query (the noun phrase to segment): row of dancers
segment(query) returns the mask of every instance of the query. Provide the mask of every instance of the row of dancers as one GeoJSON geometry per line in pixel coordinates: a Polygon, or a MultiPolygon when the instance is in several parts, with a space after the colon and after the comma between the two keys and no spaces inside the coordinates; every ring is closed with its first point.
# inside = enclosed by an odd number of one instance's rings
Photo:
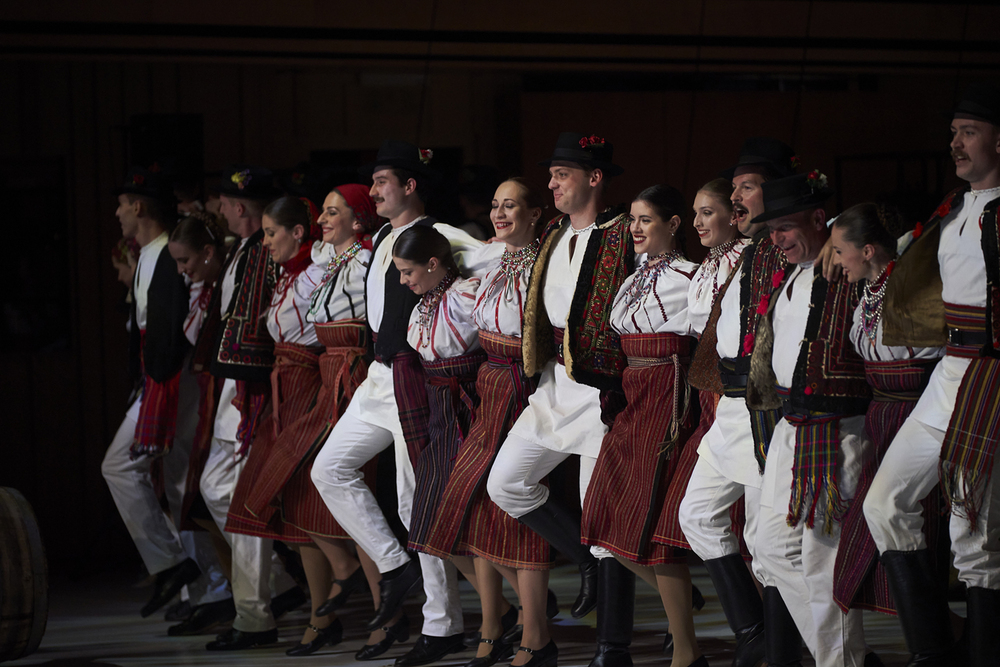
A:
{"type": "Polygon", "coordinates": [[[555,550],[580,567],[581,585],[570,614],[598,613],[593,667],[629,667],[636,577],[657,590],[669,622],[673,667],[707,666],[692,622],[700,595],[690,582],[689,551],[703,559],[735,638],[733,667],[800,665],[803,642],[818,665],[881,665],[863,640],[862,609],[896,613],[915,664],[995,665],[1000,637],[991,626],[1000,615],[1000,512],[993,507],[1000,376],[995,306],[1000,303],[1000,89],[976,83],[951,113],[951,152],[964,187],[950,193],[927,221],[912,228],[887,204],[861,203],[828,220],[825,206],[835,190],[819,170],[803,171],[792,148],[772,138],[748,138],[734,165],[700,189],[691,203],[670,185],[651,185],[623,206],[607,206],[607,184],[621,173],[610,140],[564,131],[546,161],[555,217],[546,214],[550,198],[517,176],[499,184],[491,206],[495,238],[486,244],[425,214],[424,202],[441,180],[430,151],[388,139],[363,174],[373,185],[337,185],[319,202],[277,192],[268,169],[240,164],[223,171],[219,219],[199,211],[173,224],[167,181],[154,171],[133,167],[119,195],[118,219],[140,248],[133,283],[130,350],[143,385],[106,455],[103,469],[114,499],[157,588],[143,615],[164,606],[186,584],[194,612],[169,633],[194,634],[233,620],[207,649],[236,650],[276,643],[275,614],[305,601],[273,549],[275,540],[299,552],[311,598],[310,625],[288,655],[307,655],[343,639],[337,612],[355,591],[370,591],[375,612],[357,660],[375,659],[412,632],[402,602],[421,587],[426,597],[420,636],[396,667],[428,664],[467,649],[457,583],[460,571],[480,596],[482,615],[473,667],[509,660],[513,666],[554,667],[559,655],[548,624],[559,608],[547,584],[555,550]],[[948,542],[968,600],[964,631],[955,634],[946,599],[948,542]],[[546,478],[571,456],[579,465],[579,505],[550,492],[546,478]],[[375,497],[374,485],[393,483],[405,540],[396,534],[375,497]],[[700,265],[685,259],[685,234],[693,229],[709,253],[700,265]],[[377,457],[391,447],[396,479],[376,475],[377,457]],[[518,598],[505,599],[504,579],[518,598]]]}

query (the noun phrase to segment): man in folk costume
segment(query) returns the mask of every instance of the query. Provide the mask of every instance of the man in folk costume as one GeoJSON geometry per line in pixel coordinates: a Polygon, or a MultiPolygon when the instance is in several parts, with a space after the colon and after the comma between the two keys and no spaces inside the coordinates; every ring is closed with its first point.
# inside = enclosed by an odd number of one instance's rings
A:
{"type": "Polygon", "coordinates": [[[818,666],[864,666],[866,654],[860,609],[844,615],[833,599],[833,580],[841,519],[853,496],[864,462],[874,452],[864,429],[864,416],[871,396],[862,361],[848,338],[859,293],[844,278],[826,281],[817,260],[829,237],[823,203],[833,193],[822,174],[815,171],[763,183],[764,211],[757,221],[766,221],[772,241],[784,254],[789,265],[772,273],[771,288],[758,305],[760,316],[747,391],[748,407],[783,408],[784,418],[776,425],[769,446],[760,495],[755,554],[767,577],[775,584],[818,666]]]}
{"type": "MultiPolygon", "coordinates": [[[[231,248],[199,338],[194,361],[196,367],[209,363],[212,374],[223,380],[210,450],[200,483],[201,494],[214,521],[224,531],[232,495],[253,436],[253,430],[265,405],[274,350],[263,316],[269,304],[276,277],[273,264],[262,244],[262,211],[270,199],[276,196],[271,171],[256,166],[237,165],[224,168],[220,190],[221,212],[238,241],[231,248]],[[207,349],[208,355],[198,353],[207,349]]],[[[275,589],[287,591],[288,605],[304,602],[304,595],[277,563],[273,562],[272,541],[245,535],[222,532],[232,547],[232,587],[237,614],[232,627],[206,646],[207,650],[237,650],[277,642],[277,629],[272,611],[270,582],[272,569],[276,569],[275,589]]]]}
{"type": "Polygon", "coordinates": [[[784,255],[772,242],[764,222],[757,220],[764,212],[763,183],[795,174],[797,160],[792,149],[774,138],[747,138],[735,166],[724,172],[733,182],[734,221],[743,235],[751,239],[729,281],[721,287],[692,365],[691,382],[699,387],[700,380],[721,387],[724,393],[718,404],[715,421],[700,444],[699,455],[678,514],[684,532],[695,553],[702,558],[719,594],[724,613],[738,641],[732,667],[754,667],[767,655],[770,664],[784,664],[800,653],[801,641],[776,588],[755,559],[753,572],[765,585],[763,606],[754,577],[743,562],[738,536],[731,531],[730,508],[744,498],[746,520],[743,531],[744,541],[753,555],[763,467],[770,435],[780,415],[780,410],[748,410],[746,402],[747,381],[761,297],[771,289],[770,276],[786,263],[784,255]],[[719,369],[712,379],[699,380],[698,368],[719,369]],[[765,626],[775,631],[765,638],[765,626]]]}
{"type": "MultiPolygon", "coordinates": [[[[555,205],[562,214],[548,223],[542,235],[540,250],[531,275],[524,317],[523,354],[526,375],[542,374],[538,386],[501,447],[488,480],[488,493],[499,507],[534,530],[580,567],[583,582],[571,614],[578,619],[598,605],[598,649],[591,666],[619,667],[632,665],[629,649],[633,618],[635,576],[605,549],[581,545],[580,518],[551,497],[541,480],[570,455],[580,455],[580,497],[584,497],[621,388],[621,376],[627,362],[609,320],[615,293],[634,269],[635,260],[627,208],[605,208],[604,193],[609,179],[624,172],[613,160],[613,145],[598,137],[563,131],[559,136],[552,158],[539,164],[548,167],[555,205]]],[[[531,662],[551,657],[539,655],[544,647],[528,647],[536,650],[531,662]]]]}
{"type": "Polygon", "coordinates": [[[396,617],[407,594],[419,584],[422,572],[425,595],[423,632],[413,649],[395,662],[399,667],[411,667],[435,662],[448,654],[464,650],[462,609],[457,586],[457,572],[452,562],[420,553],[418,567],[392,532],[360,470],[368,461],[389,446],[394,446],[397,476],[398,512],[403,525],[409,527],[414,488],[414,467],[418,456],[428,441],[427,422],[429,414],[424,374],[418,357],[405,341],[410,315],[420,298],[400,282],[400,274],[392,261],[392,248],[400,233],[415,225],[432,226],[450,241],[456,261],[463,270],[480,277],[503,250],[503,243],[486,246],[462,231],[427,216],[423,207],[430,190],[441,177],[428,163],[433,155],[406,142],[385,140],[374,163],[363,170],[373,181],[371,192],[379,215],[390,220],[375,236],[372,259],[366,279],[366,306],[376,360],[369,367],[367,379],[361,384],[312,465],[312,479],[334,517],[361,548],[371,556],[381,572],[380,607],[368,625],[369,631],[385,626],[396,617]]]}
{"type": "Polygon", "coordinates": [[[949,194],[928,222],[913,231],[914,241],[898,261],[885,297],[883,341],[888,345],[947,345],[946,355],[935,369],[921,398],[891,444],[866,497],[864,512],[887,575],[889,585],[914,665],[951,665],[952,638],[946,597],[936,574],[923,532],[920,501],[940,482],[952,506],[950,529],[955,566],[967,588],[968,609],[965,633],[969,654],[964,664],[979,667],[996,664],[1000,657],[1000,488],[997,478],[999,458],[995,456],[1000,426],[1000,250],[998,243],[998,206],[1000,202],[1000,87],[973,83],[951,115],[952,150],[957,176],[969,184],[949,194]]]}
{"type": "MultiPolygon", "coordinates": [[[[187,584],[193,584],[202,570],[188,554],[174,524],[162,509],[152,483],[151,465],[158,456],[168,460],[166,467],[185,466],[191,441],[179,438],[175,449],[182,368],[189,345],[182,331],[188,308],[188,289],[167,249],[169,230],[176,218],[172,194],[161,174],[133,166],[118,193],[118,216],[125,239],[135,239],[141,249],[133,281],[129,352],[131,373],[142,378],[142,393],[130,407],[103,459],[102,473],[122,517],[149,573],[156,577],[153,595],[140,612],[146,618],[171,600],[187,584]]],[[[207,591],[199,589],[189,591],[197,604],[207,591]]],[[[176,513],[180,506],[169,493],[174,485],[167,484],[167,492],[176,513]]]]}

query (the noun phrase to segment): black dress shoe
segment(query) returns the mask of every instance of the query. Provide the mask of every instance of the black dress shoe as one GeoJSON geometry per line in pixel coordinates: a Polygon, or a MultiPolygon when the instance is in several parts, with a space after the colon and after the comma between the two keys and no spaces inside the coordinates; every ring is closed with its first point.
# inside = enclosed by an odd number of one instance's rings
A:
{"type": "Polygon", "coordinates": [[[179,622],[188,619],[193,612],[193,607],[188,600],[180,601],[168,607],[163,619],[168,622],[179,622]]]}
{"type": "Polygon", "coordinates": [[[672,659],[673,655],[674,645],[674,640],[672,634],[668,631],[665,635],[662,645],[661,651],[664,656],[672,659]]]}
{"type": "Polygon", "coordinates": [[[279,619],[288,612],[296,609],[306,603],[307,598],[303,590],[297,586],[293,586],[292,588],[274,597],[270,604],[270,609],[275,620],[279,619]]]}
{"type": "Polygon", "coordinates": [[[320,629],[310,624],[306,627],[313,630],[317,635],[315,639],[307,643],[300,643],[286,651],[286,655],[291,656],[302,656],[309,655],[316,652],[325,645],[333,646],[340,643],[343,638],[343,625],[339,619],[335,619],[327,628],[320,629]]]}
{"type": "Polygon", "coordinates": [[[247,632],[231,629],[219,635],[216,639],[206,645],[206,650],[215,651],[243,650],[255,647],[273,644],[278,641],[278,630],[274,629],[258,632],[247,632]]]}
{"type": "Polygon", "coordinates": [[[337,595],[327,600],[316,609],[315,616],[326,616],[340,609],[348,600],[351,595],[356,591],[363,588],[366,583],[365,573],[360,565],[355,572],[350,575],[347,579],[341,580],[334,580],[333,583],[338,584],[341,590],[337,595]]]}
{"type": "Polygon", "coordinates": [[[204,634],[216,626],[223,623],[229,624],[237,617],[233,598],[228,599],[196,606],[190,616],[184,621],[177,625],[169,627],[167,632],[168,636],[184,636],[204,634]]]}
{"type": "Polygon", "coordinates": [[[367,625],[366,629],[370,632],[384,625],[394,616],[411,590],[421,583],[422,577],[418,563],[410,559],[401,572],[391,579],[382,578],[379,583],[380,589],[380,604],[375,616],[367,625]]]}
{"type": "Polygon", "coordinates": [[[409,652],[395,661],[395,667],[416,667],[436,662],[440,660],[447,655],[465,650],[462,632],[448,637],[435,637],[421,634],[414,646],[409,652]]]}
{"type": "Polygon", "coordinates": [[[520,667],[556,667],[558,656],[558,649],[553,640],[550,641],[543,649],[532,649],[521,646],[517,650],[529,653],[532,657],[520,667]]]}
{"type": "Polygon", "coordinates": [[[403,642],[409,640],[410,632],[408,617],[404,615],[397,623],[392,626],[382,628],[386,635],[384,639],[375,644],[371,645],[365,644],[355,655],[355,659],[361,661],[372,660],[383,654],[396,642],[403,642]]]}
{"type": "Polygon", "coordinates": [[[176,596],[185,585],[192,582],[200,576],[201,571],[193,559],[188,558],[177,565],[157,573],[154,586],[154,592],[150,600],[140,611],[142,618],[148,617],[168,603],[176,596]]]}

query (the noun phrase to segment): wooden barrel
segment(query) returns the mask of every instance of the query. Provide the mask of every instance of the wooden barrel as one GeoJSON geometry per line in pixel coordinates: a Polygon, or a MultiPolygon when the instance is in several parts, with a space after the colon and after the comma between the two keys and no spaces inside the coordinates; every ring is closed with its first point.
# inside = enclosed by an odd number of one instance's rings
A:
{"type": "Polygon", "coordinates": [[[31,654],[38,648],[46,627],[48,611],[48,574],[45,553],[35,516],[30,505],[21,493],[12,488],[0,487],[0,662],[17,659],[31,654]]]}

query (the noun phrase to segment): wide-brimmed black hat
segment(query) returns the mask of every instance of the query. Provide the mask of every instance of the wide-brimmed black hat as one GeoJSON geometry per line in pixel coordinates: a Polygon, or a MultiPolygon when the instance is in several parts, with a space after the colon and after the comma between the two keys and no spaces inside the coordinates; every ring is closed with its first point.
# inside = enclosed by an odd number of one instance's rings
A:
{"type": "Polygon", "coordinates": [[[948,114],[949,119],[956,117],[969,117],[991,123],[995,125],[1000,125],[1000,87],[982,82],[970,84],[952,113],[948,114]]]}
{"type": "Polygon", "coordinates": [[[826,200],[835,193],[828,185],[826,176],[817,170],[802,174],[797,174],[784,178],[766,181],[761,185],[764,208],[764,212],[753,219],[754,223],[764,222],[807,210],[821,208],[826,200]]]}
{"type": "Polygon", "coordinates": [[[737,169],[744,166],[759,166],[772,178],[784,178],[797,173],[798,160],[793,149],[783,142],[767,137],[754,137],[746,140],[742,147],[736,164],[722,172],[721,176],[729,180],[733,178],[737,169]]]}
{"type": "Polygon", "coordinates": [[[407,142],[387,139],[382,144],[379,150],[375,161],[360,168],[359,172],[363,177],[370,178],[376,169],[380,167],[401,168],[423,176],[433,183],[440,182],[441,174],[430,166],[430,162],[433,157],[433,151],[426,149],[420,149],[416,146],[407,142]]]}
{"type": "Polygon", "coordinates": [[[222,170],[221,179],[218,189],[219,194],[229,197],[253,200],[265,200],[274,199],[282,194],[274,185],[274,176],[271,170],[259,166],[240,164],[233,164],[226,167],[222,170]]]}
{"type": "Polygon", "coordinates": [[[588,168],[599,169],[608,177],[620,175],[624,172],[623,168],[613,163],[613,144],[596,135],[587,136],[576,132],[561,132],[557,140],[555,150],[549,159],[539,162],[541,166],[549,167],[552,162],[561,161],[576,163],[588,168]]]}
{"type": "Polygon", "coordinates": [[[114,191],[114,195],[130,194],[157,199],[165,203],[174,203],[174,198],[171,184],[160,172],[132,165],[128,170],[122,185],[114,191]]]}

